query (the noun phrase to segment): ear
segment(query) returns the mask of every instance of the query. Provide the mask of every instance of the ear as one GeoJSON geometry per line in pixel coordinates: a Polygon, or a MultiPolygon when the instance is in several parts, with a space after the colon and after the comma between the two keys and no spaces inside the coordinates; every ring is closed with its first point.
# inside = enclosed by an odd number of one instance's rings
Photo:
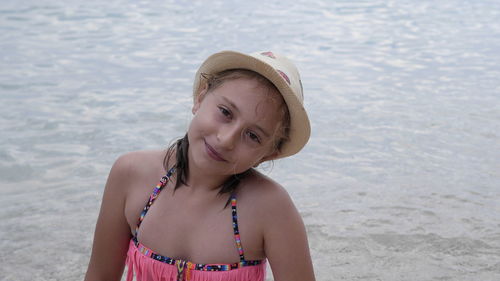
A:
{"type": "Polygon", "coordinates": [[[192,113],[195,114],[198,110],[200,106],[202,101],[207,93],[207,86],[204,86],[200,91],[196,98],[195,99],[192,109],[192,113]]]}

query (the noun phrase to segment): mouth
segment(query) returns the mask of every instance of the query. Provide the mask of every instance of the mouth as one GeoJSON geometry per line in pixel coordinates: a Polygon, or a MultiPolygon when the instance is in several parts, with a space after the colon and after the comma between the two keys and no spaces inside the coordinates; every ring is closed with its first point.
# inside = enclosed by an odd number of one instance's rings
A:
{"type": "Polygon", "coordinates": [[[206,150],[208,155],[213,159],[220,162],[227,162],[227,160],[222,157],[217,151],[206,142],[206,140],[204,141],[206,150]]]}

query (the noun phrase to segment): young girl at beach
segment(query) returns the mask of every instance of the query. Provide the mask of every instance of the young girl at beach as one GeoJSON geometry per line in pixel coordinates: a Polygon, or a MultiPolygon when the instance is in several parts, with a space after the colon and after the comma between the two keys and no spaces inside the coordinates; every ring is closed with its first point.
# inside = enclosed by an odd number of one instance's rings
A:
{"type": "Polygon", "coordinates": [[[127,280],[149,281],[158,280],[221,280],[265,280],[265,264],[269,261],[275,281],[314,280],[314,276],[305,229],[301,218],[289,196],[282,186],[253,169],[263,162],[289,156],[299,152],[309,139],[310,131],[309,121],[303,106],[302,87],[298,71],[288,59],[269,51],[248,55],[231,51],[224,51],[210,56],[201,66],[195,77],[192,112],[193,116],[186,135],[164,151],[145,151],[129,153],[119,157],[111,169],[104,193],[100,212],[96,227],[91,257],[85,280],[119,280],[127,264],[127,280]]]}

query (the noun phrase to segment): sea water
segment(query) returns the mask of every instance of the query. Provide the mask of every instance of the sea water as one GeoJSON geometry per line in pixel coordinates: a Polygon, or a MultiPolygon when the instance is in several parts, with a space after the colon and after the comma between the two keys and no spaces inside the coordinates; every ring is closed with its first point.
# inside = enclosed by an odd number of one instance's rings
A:
{"type": "Polygon", "coordinates": [[[270,50],[288,55],[300,69],[305,93],[305,103],[312,125],[311,139],[303,152],[260,169],[286,187],[303,217],[307,230],[317,280],[500,280],[500,2],[492,0],[300,1],[8,1],[0,4],[0,280],[82,280],[89,260],[95,224],[105,181],[111,165],[118,156],[129,151],[164,148],[174,139],[183,135],[190,120],[192,82],[198,66],[210,54],[226,48],[246,52],[270,50]]]}

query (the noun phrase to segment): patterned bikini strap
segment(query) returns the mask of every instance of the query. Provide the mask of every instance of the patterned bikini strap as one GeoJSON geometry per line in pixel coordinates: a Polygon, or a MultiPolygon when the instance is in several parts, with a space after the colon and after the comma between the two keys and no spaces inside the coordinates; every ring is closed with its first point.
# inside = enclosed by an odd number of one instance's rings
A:
{"type": "Polygon", "coordinates": [[[232,218],[232,222],[234,234],[234,236],[237,248],[239,253],[240,259],[240,263],[245,263],[244,252],[241,242],[241,240],[238,226],[237,209],[237,203],[236,196],[233,192],[233,194],[231,194],[231,200],[232,218]]]}
{"type": "Polygon", "coordinates": [[[135,237],[137,237],[139,227],[148,211],[151,206],[158,196],[161,191],[170,179],[172,175],[175,171],[175,167],[172,167],[167,173],[166,175],[162,177],[160,181],[155,187],[152,193],[149,198],[149,199],[140,215],[135,232],[135,237]]]}

